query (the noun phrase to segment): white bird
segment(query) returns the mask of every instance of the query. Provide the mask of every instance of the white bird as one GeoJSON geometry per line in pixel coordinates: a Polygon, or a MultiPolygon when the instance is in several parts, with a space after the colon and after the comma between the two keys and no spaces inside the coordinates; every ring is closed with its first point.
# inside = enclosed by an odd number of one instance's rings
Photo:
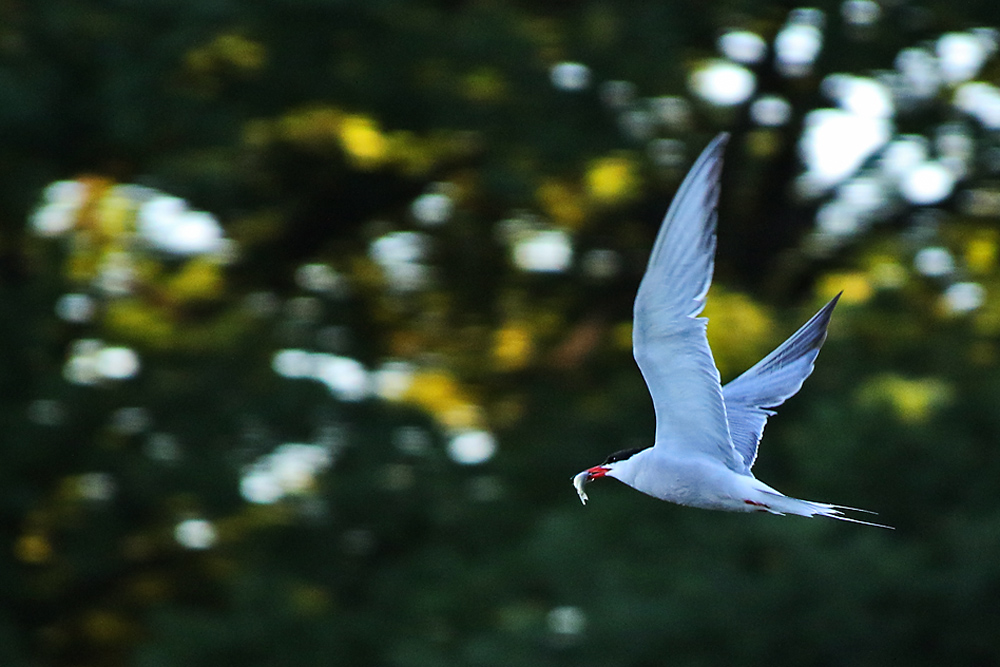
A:
{"type": "Polygon", "coordinates": [[[610,476],[648,495],[677,504],[708,509],[743,512],[752,511],[826,517],[881,527],[885,526],[845,516],[844,510],[868,512],[849,507],[792,498],[753,477],[751,470],[766,421],[774,409],[797,392],[812,370],[839,295],[828,303],[786,341],[740,376],[722,387],[706,334],[707,318],[700,317],[713,274],[720,173],[728,134],[721,134],[708,145],[689,172],[669,208],[656,239],[634,303],[633,353],[653,400],[656,422],[654,445],[615,452],[602,463],[577,474],[572,480],[583,504],[587,501],[584,484],[610,476]]]}

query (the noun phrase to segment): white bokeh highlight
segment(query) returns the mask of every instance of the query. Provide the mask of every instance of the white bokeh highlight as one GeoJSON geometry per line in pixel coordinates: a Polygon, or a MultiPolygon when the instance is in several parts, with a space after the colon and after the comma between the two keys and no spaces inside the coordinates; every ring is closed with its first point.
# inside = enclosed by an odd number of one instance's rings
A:
{"type": "Polygon", "coordinates": [[[68,322],[77,323],[85,323],[92,320],[96,311],[96,305],[93,298],[85,294],[77,293],[70,293],[60,296],[57,300],[55,306],[55,313],[61,319],[68,322]]]}
{"type": "Polygon", "coordinates": [[[447,445],[447,451],[450,458],[457,463],[464,465],[478,465],[484,463],[492,458],[496,452],[497,446],[495,437],[491,433],[480,430],[470,430],[458,433],[452,436],[447,445]]]}
{"type": "Polygon", "coordinates": [[[860,27],[866,27],[871,26],[877,23],[881,16],[881,6],[873,0],[846,0],[841,6],[841,14],[845,22],[850,25],[860,27]]]}
{"type": "Polygon", "coordinates": [[[775,60],[778,71],[785,76],[797,77],[809,74],[823,46],[823,37],[822,28],[826,18],[821,10],[809,8],[800,8],[791,12],[785,25],[781,28],[775,38],[774,44],[775,60]]]}
{"type": "Polygon", "coordinates": [[[753,72],[741,65],[727,60],[710,60],[693,71],[689,79],[689,86],[696,95],[712,105],[724,107],[739,105],[747,101],[756,90],[756,78],[753,72]]]}
{"type": "Polygon", "coordinates": [[[571,239],[567,233],[561,230],[551,229],[527,230],[517,235],[512,246],[512,261],[519,269],[530,272],[549,273],[555,273],[562,272],[568,269],[573,259],[573,251],[571,239]]]}
{"type": "Polygon", "coordinates": [[[792,105],[785,99],[775,95],[763,95],[754,100],[750,106],[749,112],[751,118],[756,124],[766,127],[779,127],[788,123],[792,115],[792,105]]]}
{"type": "Polygon", "coordinates": [[[735,62],[746,64],[756,64],[761,62],[767,54],[767,43],[759,34],[744,30],[733,30],[725,33],[719,37],[717,44],[719,51],[729,59],[735,62]]]}
{"type": "Polygon", "coordinates": [[[940,162],[928,161],[917,165],[906,173],[900,181],[900,192],[910,202],[917,205],[928,205],[940,203],[951,195],[956,184],[956,175],[940,162]]]}
{"type": "Polygon", "coordinates": [[[381,366],[372,373],[372,380],[373,390],[376,395],[385,400],[394,401],[402,400],[413,384],[415,373],[415,369],[412,363],[404,361],[393,360],[384,362],[381,366]]]}
{"type": "Polygon", "coordinates": [[[584,90],[589,87],[591,80],[591,73],[590,68],[583,64],[578,62],[562,62],[553,66],[550,71],[550,78],[554,87],[560,90],[571,92],[584,90]]]}
{"type": "Polygon", "coordinates": [[[454,210],[454,200],[448,195],[443,192],[429,192],[416,197],[411,206],[411,214],[422,225],[431,227],[441,225],[450,219],[454,210]]]}
{"type": "Polygon", "coordinates": [[[139,208],[137,219],[137,233],[154,248],[169,254],[184,256],[204,254],[221,253],[226,247],[223,237],[223,231],[217,219],[211,213],[189,209],[186,201],[178,197],[160,194],[156,194],[139,208]]]}
{"type": "Polygon", "coordinates": [[[174,528],[174,539],[183,547],[194,550],[207,550],[216,544],[218,537],[217,532],[212,523],[206,520],[193,518],[181,521],[174,528]]]}
{"type": "Polygon", "coordinates": [[[806,178],[810,189],[820,192],[841,182],[853,174],[891,138],[893,124],[885,118],[861,115],[838,109],[819,109],[811,112],[805,117],[805,128],[800,141],[800,152],[806,168],[806,178]]]}
{"type": "Polygon", "coordinates": [[[429,285],[430,275],[429,268],[423,263],[429,251],[431,240],[425,233],[409,231],[396,231],[384,235],[373,241],[369,248],[369,255],[382,270],[391,289],[402,292],[416,291],[429,285]]]}
{"type": "Polygon", "coordinates": [[[272,369],[276,374],[289,379],[305,379],[317,381],[324,385],[336,399],[347,402],[355,402],[363,400],[372,394],[373,382],[372,375],[360,361],[349,357],[321,352],[312,352],[295,348],[278,350],[272,358],[272,369]]]}
{"type": "Polygon", "coordinates": [[[959,282],[951,285],[946,289],[942,297],[947,311],[954,314],[964,314],[978,309],[985,303],[987,294],[986,290],[981,284],[973,282],[959,282]]]}
{"type": "Polygon", "coordinates": [[[946,248],[934,246],[921,249],[914,257],[914,267],[918,273],[930,277],[944,277],[954,272],[955,268],[955,262],[952,255],[946,248]]]}
{"type": "Polygon", "coordinates": [[[968,33],[946,33],[937,40],[935,47],[936,54],[939,60],[940,70],[946,82],[952,84],[970,80],[977,75],[990,54],[987,43],[979,36],[968,33]]]}
{"type": "Polygon", "coordinates": [[[285,443],[244,469],[240,484],[240,493],[246,501],[256,504],[272,504],[289,497],[297,497],[312,491],[316,484],[319,476],[333,465],[334,458],[330,448],[321,445],[298,443],[285,443]]]}

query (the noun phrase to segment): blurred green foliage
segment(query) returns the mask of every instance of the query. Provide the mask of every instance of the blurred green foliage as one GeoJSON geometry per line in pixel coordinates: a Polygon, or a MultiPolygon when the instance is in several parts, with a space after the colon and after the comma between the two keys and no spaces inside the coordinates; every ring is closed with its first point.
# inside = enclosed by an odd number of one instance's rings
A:
{"type": "MultiPolygon", "coordinates": [[[[7,665],[431,665],[990,664],[1000,656],[1000,408],[997,218],[941,205],[940,238],[989,294],[981,308],[961,317],[943,312],[939,283],[910,269],[920,238],[908,213],[827,257],[804,251],[816,208],[789,196],[803,114],[821,105],[821,74],[887,68],[898,50],[946,32],[997,22],[1000,14],[987,2],[882,2],[883,20],[871,35],[852,35],[840,22],[841,3],[819,2],[830,22],[816,75],[788,80],[761,66],[757,85],[790,99],[794,119],[782,128],[757,128],[744,111],[692,102],[688,120],[644,139],[626,131],[602,81],[628,81],[643,98],[687,95],[688,76],[723,29],[742,25],[772,39],[793,7],[780,3],[247,0],[0,0],[0,433],[0,663],[7,665]],[[629,350],[631,303],[655,230],[690,157],[722,129],[734,130],[723,191],[717,286],[709,299],[710,333],[723,376],[732,377],[785,337],[831,292],[847,289],[814,376],[768,427],[756,472],[786,494],[876,509],[895,533],[807,519],[709,513],[667,505],[609,483],[582,509],[568,479],[615,449],[649,443],[654,415],[629,350]],[[126,183],[154,187],[219,216],[232,254],[172,255],[138,242],[142,206],[114,189],[126,183]],[[279,350],[302,350],[373,370],[404,362],[409,385],[360,400],[275,372],[279,350]],[[277,447],[306,442],[328,452],[322,471],[298,471],[279,501],[251,502],[245,481],[277,447]],[[427,278],[417,289],[398,289],[371,249],[381,238],[415,229],[431,247],[413,274],[427,278]],[[31,220],[48,182],[83,183],[86,198],[59,239],[33,234],[31,220]],[[525,272],[514,257],[518,241],[542,230],[571,239],[575,261],[562,272],[525,272]],[[135,352],[141,365],[134,377],[80,380],[81,339],[135,352]],[[456,433],[494,434],[497,453],[479,465],[461,465],[451,448],[456,433]],[[561,62],[585,62],[594,81],[578,92],[554,87],[549,74],[561,62]],[[444,193],[453,207],[443,224],[421,224],[414,200],[444,193]],[[87,294],[95,312],[75,320],[55,313],[64,294],[87,294]],[[649,157],[652,138],[679,139],[682,159],[664,163],[649,157]],[[585,270],[578,257],[610,249],[618,262],[605,272],[585,270]],[[124,261],[128,287],[108,290],[108,266],[124,261]],[[305,266],[332,271],[318,288],[305,266]]],[[[931,111],[906,121],[917,134],[941,120],[931,111]]],[[[985,167],[970,178],[991,188],[998,174],[985,167]]],[[[983,156],[998,140],[985,130],[977,135],[983,156]]],[[[995,59],[981,78],[997,80],[995,59]]]]}

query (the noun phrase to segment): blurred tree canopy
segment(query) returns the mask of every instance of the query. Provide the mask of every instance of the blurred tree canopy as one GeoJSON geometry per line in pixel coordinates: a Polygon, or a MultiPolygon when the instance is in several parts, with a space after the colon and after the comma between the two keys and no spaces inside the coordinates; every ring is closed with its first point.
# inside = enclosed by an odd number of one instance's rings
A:
{"type": "Polygon", "coordinates": [[[1000,373],[1000,231],[1000,104],[999,11],[990,1],[826,0],[806,6],[775,2],[543,2],[392,0],[0,0],[0,468],[0,662],[5,665],[485,665],[824,664],[989,664],[1000,658],[1000,373]],[[659,222],[692,157],[720,130],[733,131],[723,186],[716,284],[708,300],[709,333],[724,380],[768,353],[832,293],[845,292],[814,375],[767,429],[757,471],[789,495],[876,509],[895,532],[806,519],[718,514],[673,507],[608,482],[581,508],[568,479],[616,449],[650,444],[654,414],[631,355],[631,303],[659,222]]]}

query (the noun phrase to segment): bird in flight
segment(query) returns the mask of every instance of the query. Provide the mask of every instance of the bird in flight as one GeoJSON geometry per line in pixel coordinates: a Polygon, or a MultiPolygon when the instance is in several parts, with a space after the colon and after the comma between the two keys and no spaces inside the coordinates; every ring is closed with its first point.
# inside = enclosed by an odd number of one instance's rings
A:
{"type": "Polygon", "coordinates": [[[706,147],[685,178],[662,223],[634,303],[633,353],[652,397],[657,422],[653,446],[614,452],[601,464],[580,472],[572,481],[584,505],[589,500],[583,485],[604,477],[612,477],[648,495],[682,505],[715,510],[820,516],[880,527],[890,527],[850,517],[844,511],[870,512],[849,507],[791,498],[755,478],[751,471],[766,421],[776,407],[795,394],[812,371],[839,294],[774,351],[734,380],[722,387],[706,334],[707,318],[700,317],[712,278],[716,243],[716,223],[723,153],[729,134],[720,134],[706,147]]]}

